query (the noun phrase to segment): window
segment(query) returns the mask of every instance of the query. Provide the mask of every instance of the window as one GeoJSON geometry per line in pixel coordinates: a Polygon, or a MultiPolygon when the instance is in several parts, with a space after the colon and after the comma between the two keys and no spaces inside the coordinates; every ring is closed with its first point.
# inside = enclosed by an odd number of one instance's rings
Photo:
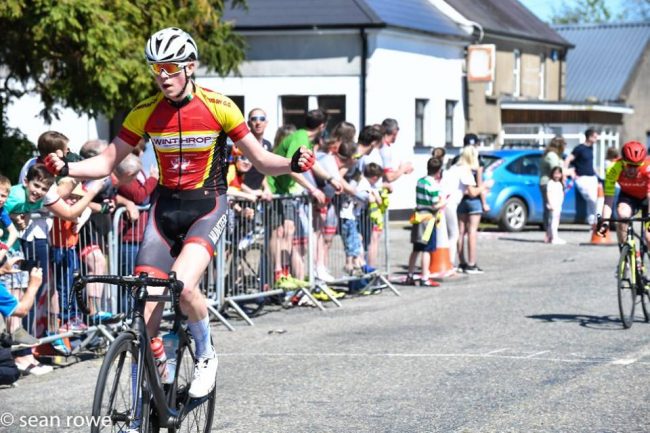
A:
{"type": "Polygon", "coordinates": [[[514,83],[513,96],[517,97],[521,96],[521,55],[520,51],[516,49],[513,53],[514,57],[514,61],[513,76],[514,83]]]}
{"type": "Polygon", "coordinates": [[[282,125],[292,124],[299,129],[305,127],[305,116],[308,110],[308,96],[281,96],[282,114],[282,125]]]}
{"type": "MultiPolygon", "coordinates": [[[[305,128],[305,117],[310,108],[309,103],[310,96],[306,95],[286,95],[281,97],[282,113],[282,124],[292,124],[299,128],[305,128]]],[[[315,97],[319,107],[324,110],[328,116],[328,121],[325,136],[327,136],[328,132],[338,123],[345,120],[346,112],[345,108],[346,100],[345,95],[322,95],[315,97]]]]}
{"type": "Polygon", "coordinates": [[[244,96],[238,96],[228,95],[228,96],[242,112],[246,117],[246,113],[244,111],[245,107],[244,102],[244,96]]]}
{"type": "Polygon", "coordinates": [[[318,107],[324,110],[327,114],[328,119],[326,128],[325,137],[329,136],[329,132],[339,123],[346,120],[346,99],[345,95],[322,95],[317,97],[318,103],[318,107]]]}
{"type": "Polygon", "coordinates": [[[507,165],[506,169],[512,173],[522,175],[539,176],[540,171],[541,155],[527,155],[519,158],[507,165]]]}
{"type": "Polygon", "coordinates": [[[542,100],[546,97],[546,57],[543,53],[539,57],[539,99],[542,100]]]}
{"type": "Polygon", "coordinates": [[[429,99],[415,99],[415,147],[423,147],[425,142],[425,115],[426,107],[428,103],[429,99]]]}
{"type": "Polygon", "coordinates": [[[454,111],[457,101],[447,100],[445,108],[445,145],[449,147],[453,145],[453,141],[454,133],[453,129],[454,119],[454,111]]]}

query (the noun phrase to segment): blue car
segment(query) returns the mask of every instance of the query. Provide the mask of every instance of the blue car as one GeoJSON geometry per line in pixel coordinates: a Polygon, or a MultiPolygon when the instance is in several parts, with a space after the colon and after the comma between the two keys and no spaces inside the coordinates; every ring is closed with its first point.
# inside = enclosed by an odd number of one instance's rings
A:
{"type": "MultiPolygon", "coordinates": [[[[539,150],[498,150],[482,153],[480,157],[485,167],[484,174],[484,179],[494,179],[494,184],[487,196],[487,203],[491,210],[484,215],[482,219],[498,223],[501,229],[512,232],[520,231],[528,224],[543,224],[543,203],[539,187],[540,165],[543,152],[539,150]]],[[[568,179],[561,217],[561,223],[583,223],[586,219],[586,204],[581,195],[577,191],[572,179],[568,179]]]]}

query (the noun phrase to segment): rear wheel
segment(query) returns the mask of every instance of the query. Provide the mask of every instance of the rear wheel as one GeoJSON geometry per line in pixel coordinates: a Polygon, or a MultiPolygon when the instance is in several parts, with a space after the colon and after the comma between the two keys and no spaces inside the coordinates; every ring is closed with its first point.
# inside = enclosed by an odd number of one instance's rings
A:
{"type": "Polygon", "coordinates": [[[520,198],[512,197],[505,202],[499,223],[501,229],[510,232],[519,232],[524,228],[527,222],[527,213],[528,213],[526,204],[520,198]]]}
{"type": "Polygon", "coordinates": [[[629,245],[624,245],[621,250],[617,270],[617,283],[619,310],[622,323],[624,328],[630,328],[633,322],[636,299],[636,288],[632,281],[634,269],[632,269],[632,258],[631,254],[634,254],[629,245]]]}
{"type": "Polygon", "coordinates": [[[186,412],[179,428],[175,429],[169,429],[169,432],[179,432],[208,433],[211,429],[213,421],[216,399],[216,378],[215,385],[210,393],[206,396],[200,399],[191,399],[188,394],[193,375],[195,362],[195,347],[194,340],[188,332],[187,344],[183,344],[179,349],[180,351],[176,368],[175,384],[175,399],[174,406],[181,412],[186,412]]]}

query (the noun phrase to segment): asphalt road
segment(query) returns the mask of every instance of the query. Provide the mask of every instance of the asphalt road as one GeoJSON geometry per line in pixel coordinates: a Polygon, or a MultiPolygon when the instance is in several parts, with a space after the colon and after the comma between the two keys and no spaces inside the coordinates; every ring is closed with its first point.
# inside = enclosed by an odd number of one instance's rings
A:
{"type": "MultiPolygon", "coordinates": [[[[480,234],[480,265],[486,273],[446,281],[438,288],[397,286],[402,297],[386,291],[378,295],[344,299],[342,309],[330,304],[324,313],[312,308],[275,309],[255,319],[255,327],[236,321],[237,332],[229,332],[222,326],[213,327],[220,359],[215,432],[375,432],[650,432],[650,389],[645,370],[650,364],[650,326],[639,319],[630,330],[623,330],[618,318],[614,271],[618,248],[582,244],[591,238],[583,225],[561,232],[570,243],[562,246],[542,244],[539,230],[515,234],[484,232],[480,234]]],[[[89,415],[94,386],[101,360],[89,360],[45,376],[23,378],[16,389],[0,389],[0,423],[7,412],[12,415],[15,424],[0,431],[88,431],[65,425],[65,417],[89,415]],[[20,427],[28,415],[36,416],[46,425],[48,416],[60,416],[62,426],[20,427]]],[[[392,232],[391,257],[396,271],[401,271],[409,252],[408,233],[395,224],[392,232]]]]}

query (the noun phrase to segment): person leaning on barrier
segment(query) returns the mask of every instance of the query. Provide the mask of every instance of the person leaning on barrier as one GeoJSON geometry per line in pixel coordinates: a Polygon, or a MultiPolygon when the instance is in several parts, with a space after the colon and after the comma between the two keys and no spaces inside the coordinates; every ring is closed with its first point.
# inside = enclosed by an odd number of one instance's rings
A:
{"type": "MultiPolygon", "coordinates": [[[[58,154],[50,154],[46,161],[53,172],[84,178],[97,178],[109,175],[115,166],[129,154],[142,137],[148,136],[154,145],[161,172],[153,208],[137,258],[135,273],[146,272],[151,276],[165,278],[171,270],[184,285],[180,298],[180,307],[188,317],[188,327],[195,340],[197,361],[188,394],[193,398],[204,397],[215,387],[218,362],[210,335],[208,310],[206,300],[200,290],[199,284],[213,256],[226,224],[226,189],[225,180],[226,144],[223,138],[227,134],[242,152],[266,175],[278,175],[309,170],[314,160],[313,153],[302,146],[286,159],[263,149],[251,133],[235,103],[227,97],[198,85],[192,79],[197,69],[199,59],[197,45],[189,34],[179,28],[171,27],[157,32],[149,38],[145,46],[146,61],[159,90],[157,94],[139,103],[127,116],[117,136],[100,155],[77,163],[68,163],[58,154]]],[[[149,336],[157,336],[164,305],[148,302],[145,313],[149,336]]]]}
{"type": "MultiPolygon", "coordinates": [[[[43,276],[41,267],[35,267],[30,270],[28,284],[20,299],[12,294],[2,282],[0,282],[0,320],[4,328],[5,320],[11,317],[22,318],[28,315],[34,303],[36,294],[41,284],[43,276]]],[[[7,352],[3,349],[4,353],[0,353],[0,384],[9,384],[15,382],[18,378],[14,370],[13,366],[26,374],[42,375],[52,371],[52,367],[41,364],[34,358],[28,348],[26,353],[21,353],[12,360],[7,359],[7,352]]],[[[0,268],[0,276],[17,273],[16,265],[22,259],[15,257],[7,260],[0,268]]],[[[9,343],[18,343],[23,341],[10,341],[23,339],[27,336],[12,334],[9,343]]],[[[39,341],[31,337],[30,343],[34,344],[39,341]]]]}

